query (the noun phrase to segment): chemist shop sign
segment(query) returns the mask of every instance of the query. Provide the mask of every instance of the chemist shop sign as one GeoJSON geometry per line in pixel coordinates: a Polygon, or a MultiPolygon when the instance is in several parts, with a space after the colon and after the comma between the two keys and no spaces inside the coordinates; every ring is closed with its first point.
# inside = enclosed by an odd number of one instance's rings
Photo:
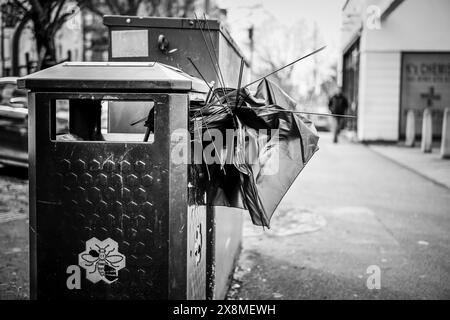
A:
{"type": "Polygon", "coordinates": [[[402,76],[401,99],[400,130],[403,136],[405,132],[406,114],[409,109],[416,110],[416,130],[420,132],[423,110],[426,108],[431,108],[433,116],[433,134],[437,137],[441,135],[443,112],[446,107],[450,107],[450,52],[448,53],[404,53],[402,57],[402,76]]]}

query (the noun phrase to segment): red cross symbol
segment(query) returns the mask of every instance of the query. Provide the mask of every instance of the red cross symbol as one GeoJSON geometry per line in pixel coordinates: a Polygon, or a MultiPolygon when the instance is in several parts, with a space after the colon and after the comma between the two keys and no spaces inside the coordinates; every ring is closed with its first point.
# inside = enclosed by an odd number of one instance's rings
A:
{"type": "Polygon", "coordinates": [[[432,107],[433,105],[433,101],[439,101],[441,98],[441,96],[437,94],[435,94],[434,87],[429,87],[429,92],[427,93],[422,93],[420,97],[427,100],[427,107],[432,107]]]}

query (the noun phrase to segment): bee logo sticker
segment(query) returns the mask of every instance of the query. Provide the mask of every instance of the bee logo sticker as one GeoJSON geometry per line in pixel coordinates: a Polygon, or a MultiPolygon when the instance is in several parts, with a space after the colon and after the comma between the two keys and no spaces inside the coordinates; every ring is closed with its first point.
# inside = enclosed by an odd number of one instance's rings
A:
{"type": "Polygon", "coordinates": [[[86,270],[86,278],[93,283],[96,283],[102,280],[107,283],[110,284],[114,282],[118,279],[118,271],[125,267],[125,256],[118,251],[118,243],[110,238],[101,241],[94,237],[86,242],[86,250],[78,255],[78,262],[79,266],[86,270]]]}

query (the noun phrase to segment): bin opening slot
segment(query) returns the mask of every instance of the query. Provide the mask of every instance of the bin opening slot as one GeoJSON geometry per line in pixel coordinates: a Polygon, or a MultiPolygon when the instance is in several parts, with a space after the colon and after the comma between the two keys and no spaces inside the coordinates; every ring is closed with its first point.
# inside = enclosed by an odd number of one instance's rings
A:
{"type": "MultiPolygon", "coordinates": [[[[50,134],[51,140],[59,142],[70,141],[141,142],[154,143],[154,133],[147,128],[148,123],[142,122],[135,125],[130,125],[138,120],[149,116],[154,106],[154,101],[124,101],[92,99],[57,99],[52,101],[51,106],[51,117],[50,134]]],[[[149,121],[154,121],[152,116],[149,121]]]]}

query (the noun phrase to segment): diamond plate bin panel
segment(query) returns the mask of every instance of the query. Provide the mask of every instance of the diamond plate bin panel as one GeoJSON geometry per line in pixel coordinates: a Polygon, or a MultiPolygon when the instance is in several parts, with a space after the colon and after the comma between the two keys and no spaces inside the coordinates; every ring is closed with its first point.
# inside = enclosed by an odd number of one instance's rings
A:
{"type": "Polygon", "coordinates": [[[106,93],[63,93],[33,92],[29,94],[30,106],[30,220],[31,284],[32,298],[43,299],[206,299],[206,213],[200,189],[192,193],[187,184],[196,185],[196,175],[189,174],[189,166],[185,164],[173,164],[170,157],[174,144],[171,138],[173,132],[188,125],[188,94],[106,93]],[[77,104],[111,98],[128,100],[151,101],[155,103],[155,133],[153,142],[87,141],[58,141],[52,137],[55,108],[53,100],[61,99],[76,100],[77,104]]]}

